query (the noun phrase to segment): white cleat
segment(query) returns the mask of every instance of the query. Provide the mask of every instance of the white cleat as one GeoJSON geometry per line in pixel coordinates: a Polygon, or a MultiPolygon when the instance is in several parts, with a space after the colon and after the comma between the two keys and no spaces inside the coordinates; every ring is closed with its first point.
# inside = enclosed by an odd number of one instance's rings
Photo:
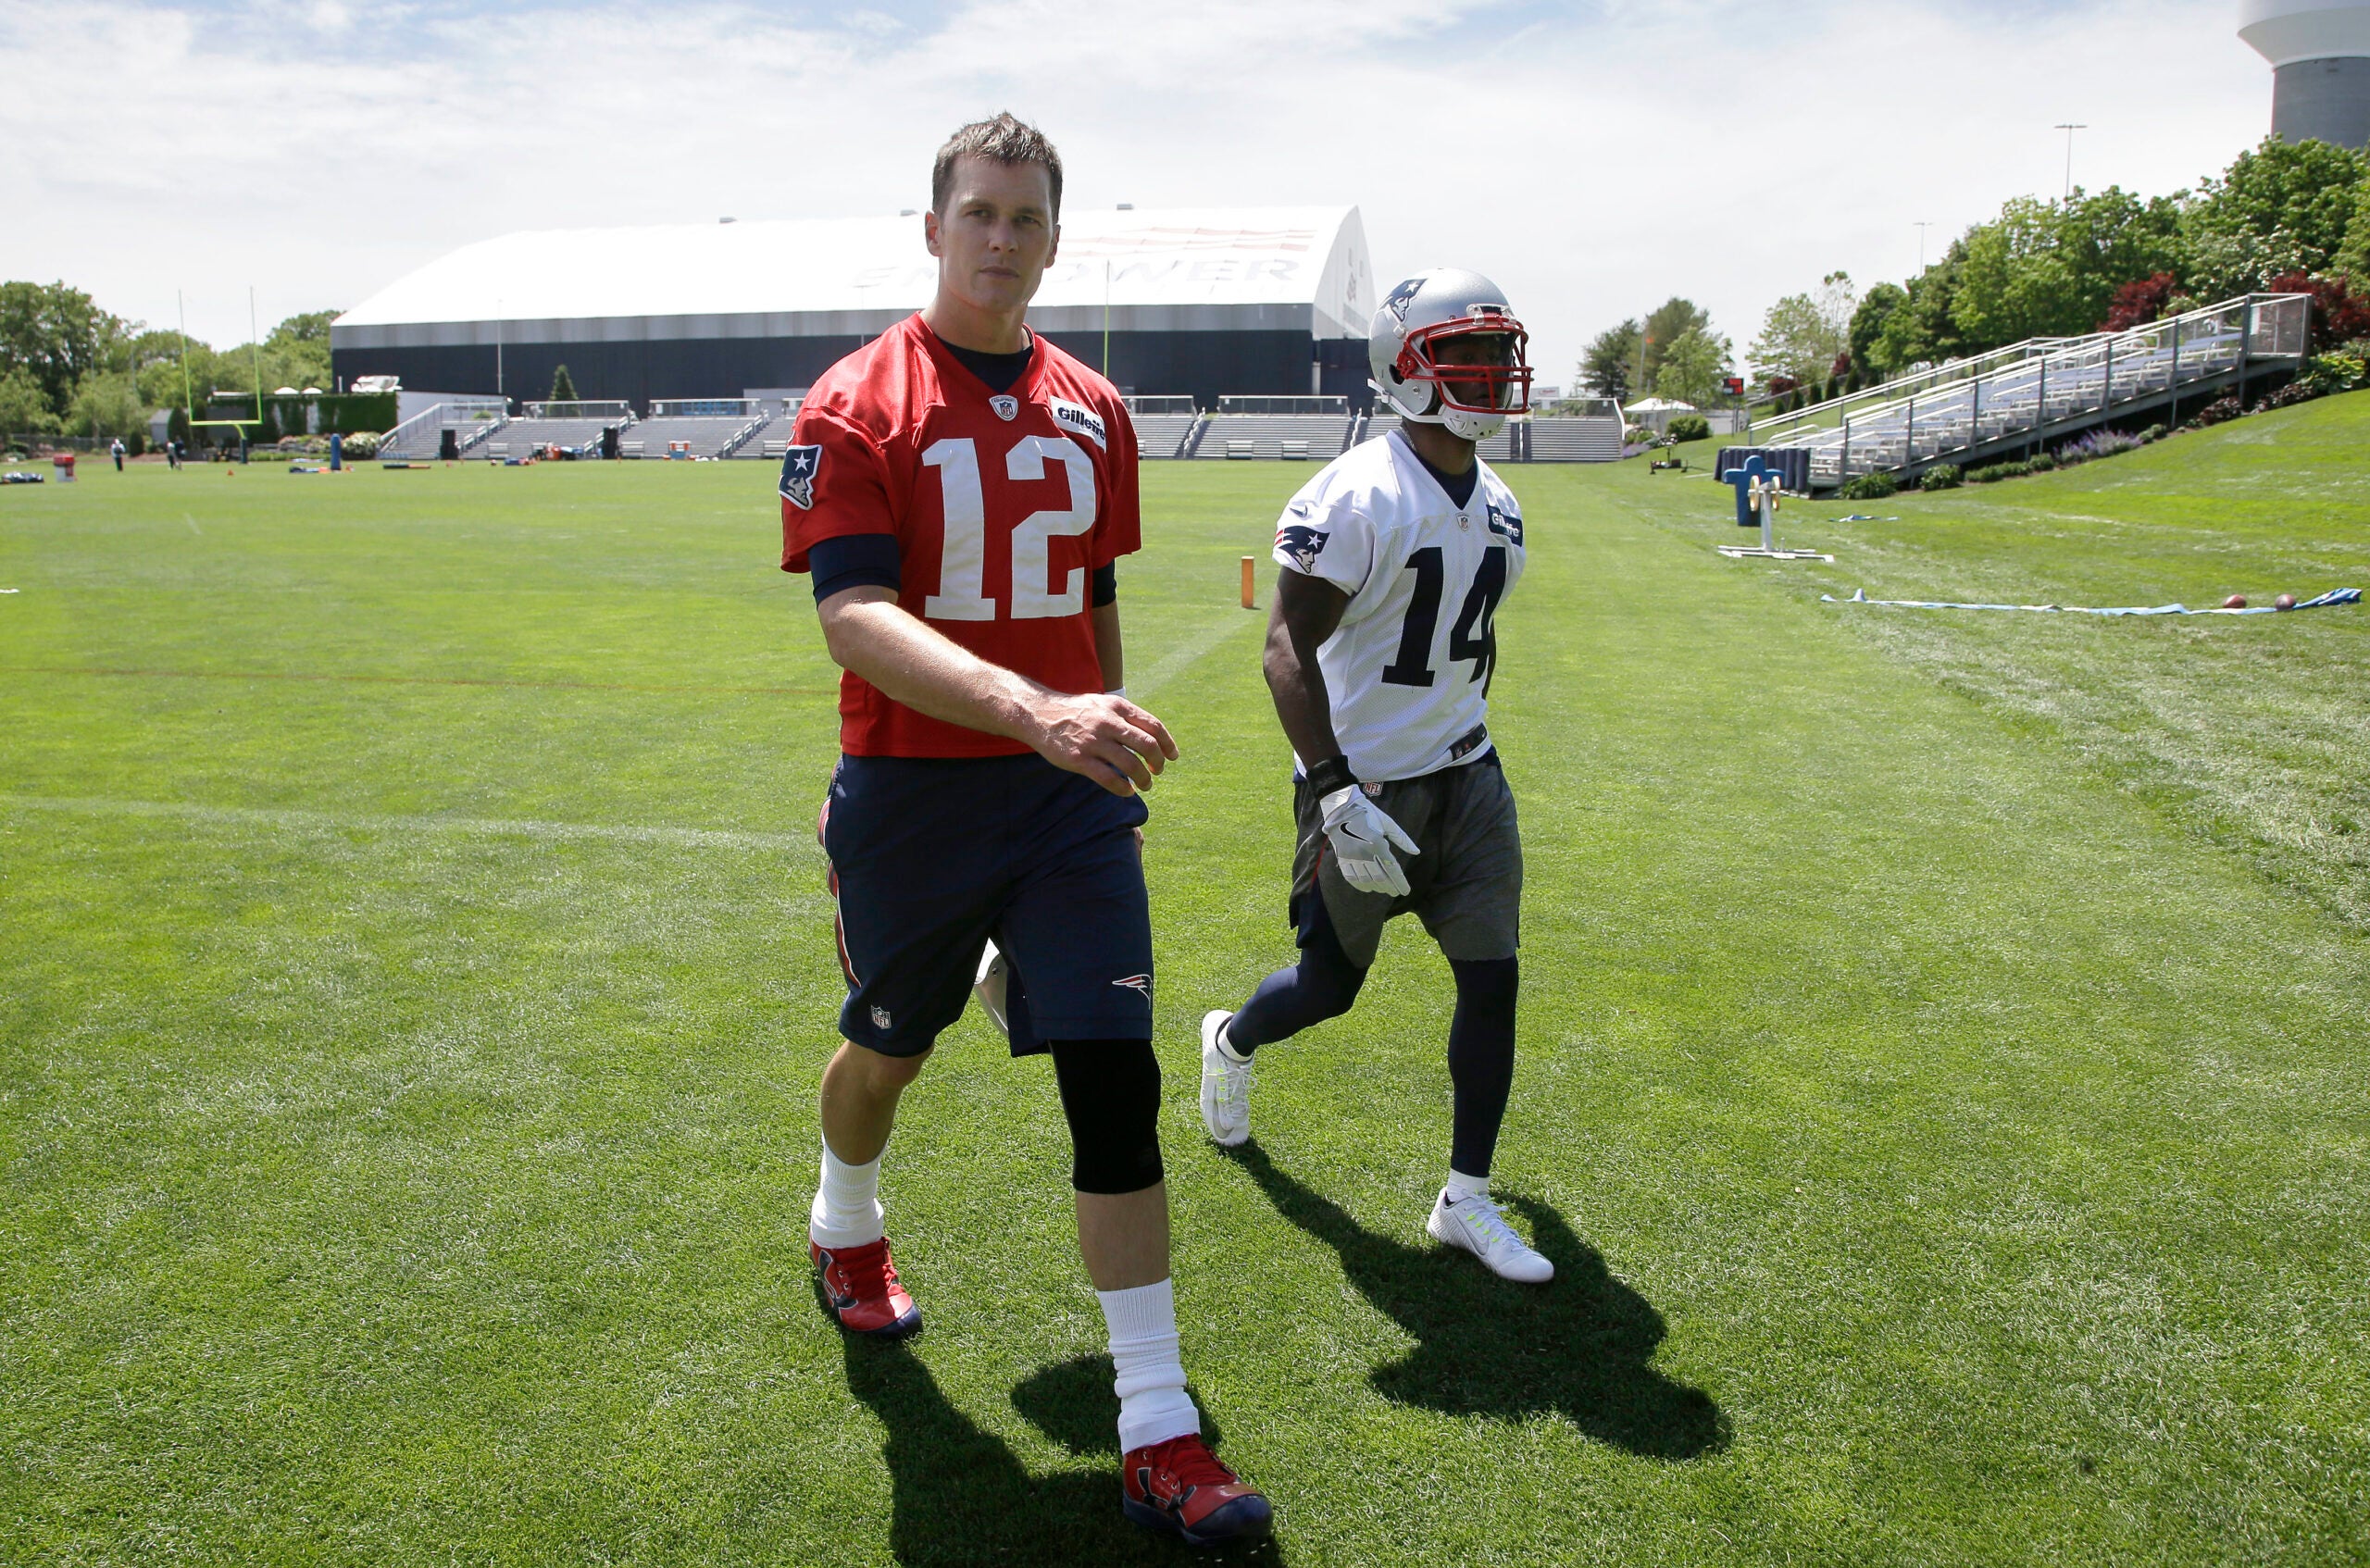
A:
{"type": "Polygon", "coordinates": [[[1248,1096],[1253,1064],[1229,1057],[1218,1045],[1218,1033],[1233,1015],[1229,1011],[1215,1010],[1205,1014],[1202,1026],[1201,1113],[1208,1135],[1222,1147],[1238,1147],[1249,1139],[1248,1096]]]}
{"type": "Polygon", "coordinates": [[[1553,1264],[1507,1226],[1497,1205],[1486,1194],[1453,1199],[1443,1189],[1425,1226],[1428,1234],[1440,1242],[1471,1251],[1500,1277],[1525,1284],[1542,1284],[1553,1279],[1553,1264]]]}

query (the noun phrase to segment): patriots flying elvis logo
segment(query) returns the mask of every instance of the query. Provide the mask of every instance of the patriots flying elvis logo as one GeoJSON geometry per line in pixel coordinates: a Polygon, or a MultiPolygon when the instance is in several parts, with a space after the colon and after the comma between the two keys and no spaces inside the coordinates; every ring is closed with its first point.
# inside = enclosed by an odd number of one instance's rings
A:
{"type": "Polygon", "coordinates": [[[1403,322],[1410,305],[1422,287],[1423,279],[1412,278],[1399,283],[1383,301],[1383,308],[1388,309],[1396,319],[1403,322]]]}
{"type": "Polygon", "coordinates": [[[780,476],[780,492],[784,499],[802,509],[811,510],[814,504],[814,487],[818,478],[823,448],[817,445],[792,445],[786,449],[780,476]]]}
{"type": "Polygon", "coordinates": [[[1135,974],[1116,979],[1112,982],[1115,987],[1133,989],[1142,995],[1149,1005],[1153,996],[1153,977],[1148,974],[1135,974]]]}
{"type": "Polygon", "coordinates": [[[1279,530],[1276,547],[1289,555],[1304,574],[1314,575],[1316,560],[1330,537],[1328,532],[1302,525],[1286,525],[1279,530]]]}

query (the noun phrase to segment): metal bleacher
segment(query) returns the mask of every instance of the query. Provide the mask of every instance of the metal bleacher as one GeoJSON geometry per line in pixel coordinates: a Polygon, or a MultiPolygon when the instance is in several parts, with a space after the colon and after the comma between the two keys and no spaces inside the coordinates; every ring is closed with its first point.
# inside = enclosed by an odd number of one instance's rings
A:
{"type": "Polygon", "coordinates": [[[434,461],[442,453],[444,431],[454,430],[456,446],[464,455],[474,455],[473,449],[507,423],[507,400],[499,397],[455,396],[434,404],[398,425],[382,437],[376,455],[380,462],[415,463],[434,461]]]}
{"type": "Polygon", "coordinates": [[[2017,345],[1961,366],[1949,366],[1768,421],[1753,435],[1756,445],[1808,448],[1812,489],[1828,490],[1876,471],[1909,479],[1941,463],[1968,466],[2009,457],[2112,422],[2161,413],[2167,425],[2217,394],[2244,392],[2251,378],[2299,367],[2308,348],[2309,295],[2253,293],[2118,333],[2017,345]]]}
{"type": "Polygon", "coordinates": [[[1202,417],[1191,395],[1129,396],[1124,400],[1135,430],[1139,455],[1142,459],[1171,459],[1186,456],[1188,444],[1202,417]]]}
{"type": "Polygon", "coordinates": [[[735,458],[769,460],[778,463],[785,456],[802,399],[793,399],[784,403],[767,403],[765,417],[723,455],[735,458]]]}
{"type": "Polygon", "coordinates": [[[1523,441],[1526,462],[1617,462],[1622,455],[1624,423],[1617,410],[1609,415],[1534,417],[1527,422],[1523,441]]]}
{"type": "Polygon", "coordinates": [[[630,427],[634,417],[630,404],[617,402],[530,403],[523,404],[521,417],[510,420],[465,454],[495,460],[524,459],[556,450],[576,456],[598,456],[605,430],[630,427]]]}
{"type": "Polygon", "coordinates": [[[1329,461],[1349,447],[1355,422],[1344,396],[1221,396],[1217,412],[1209,417],[1193,455],[1203,459],[1268,459],[1329,461]]]}
{"type": "Polygon", "coordinates": [[[692,459],[714,459],[728,455],[767,420],[761,405],[744,399],[712,399],[708,400],[661,400],[651,403],[649,415],[619,440],[620,458],[666,458],[675,454],[677,443],[683,445],[682,455],[692,459]]]}
{"type": "MultiPolygon", "coordinates": [[[[1523,421],[1510,419],[1500,430],[1477,443],[1476,453],[1481,458],[1497,466],[1523,460],[1519,444],[1525,432],[1523,421]]],[[[1358,438],[1361,442],[1379,438],[1403,422],[1396,413],[1381,412],[1366,417],[1358,438]]]]}

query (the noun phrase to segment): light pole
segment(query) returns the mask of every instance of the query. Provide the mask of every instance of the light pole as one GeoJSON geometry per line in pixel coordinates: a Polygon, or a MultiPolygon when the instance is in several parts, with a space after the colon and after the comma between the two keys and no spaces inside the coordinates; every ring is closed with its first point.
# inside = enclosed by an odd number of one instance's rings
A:
{"type": "Polygon", "coordinates": [[[1919,231],[1919,252],[1918,273],[1921,277],[1926,268],[1926,230],[1932,226],[1931,220],[1918,220],[1912,225],[1919,231]]]}
{"type": "Polygon", "coordinates": [[[2073,155],[2074,132],[2088,128],[2086,124],[2075,122],[2064,122],[2052,128],[2066,131],[2066,158],[2064,200],[2070,205],[2071,179],[2071,166],[2073,155]]]}

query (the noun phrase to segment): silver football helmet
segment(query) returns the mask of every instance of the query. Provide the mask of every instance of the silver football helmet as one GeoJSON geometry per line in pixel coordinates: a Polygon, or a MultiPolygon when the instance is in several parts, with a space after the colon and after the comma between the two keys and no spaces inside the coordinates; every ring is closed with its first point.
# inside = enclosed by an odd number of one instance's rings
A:
{"type": "Polygon", "coordinates": [[[1404,280],[1386,296],[1373,317],[1368,336],[1372,386],[1385,404],[1407,419],[1441,424],[1460,438],[1477,441],[1499,431],[1509,416],[1528,412],[1532,372],[1526,360],[1528,334],[1494,283],[1474,271],[1437,268],[1404,280]],[[1471,337],[1495,337],[1501,349],[1493,362],[1441,364],[1436,352],[1444,342],[1471,337]]]}

